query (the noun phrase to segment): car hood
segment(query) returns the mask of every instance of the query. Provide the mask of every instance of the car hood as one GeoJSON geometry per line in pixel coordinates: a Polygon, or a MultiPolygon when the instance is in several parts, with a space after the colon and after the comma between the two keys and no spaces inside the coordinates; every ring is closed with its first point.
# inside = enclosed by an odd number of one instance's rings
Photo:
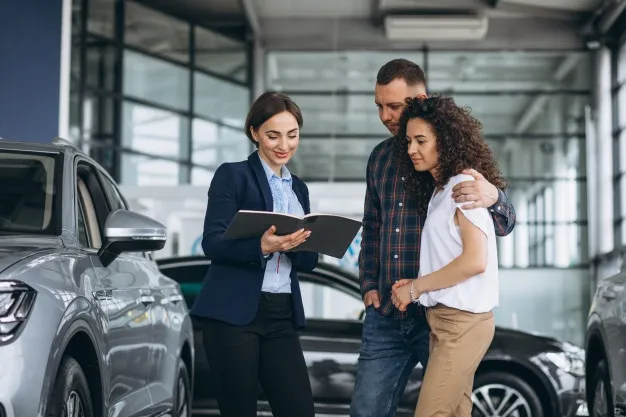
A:
{"type": "Polygon", "coordinates": [[[494,339],[502,348],[511,349],[519,348],[523,346],[544,349],[559,349],[563,343],[555,338],[538,333],[523,331],[505,327],[496,326],[495,338],[494,339]]]}
{"type": "Polygon", "coordinates": [[[58,237],[52,236],[0,236],[0,273],[12,265],[20,261],[33,255],[62,247],[62,242],[58,237]]]}

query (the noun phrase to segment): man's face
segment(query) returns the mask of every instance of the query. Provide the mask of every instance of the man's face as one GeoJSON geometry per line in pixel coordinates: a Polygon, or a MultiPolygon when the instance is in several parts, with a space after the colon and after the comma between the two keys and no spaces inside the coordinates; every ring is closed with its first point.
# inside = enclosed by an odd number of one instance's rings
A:
{"type": "Polygon", "coordinates": [[[380,120],[385,125],[392,135],[397,135],[399,128],[399,122],[402,112],[406,106],[405,99],[409,97],[413,98],[420,96],[426,97],[425,85],[419,84],[409,86],[404,79],[397,78],[386,85],[375,84],[375,102],[378,108],[380,120]]]}

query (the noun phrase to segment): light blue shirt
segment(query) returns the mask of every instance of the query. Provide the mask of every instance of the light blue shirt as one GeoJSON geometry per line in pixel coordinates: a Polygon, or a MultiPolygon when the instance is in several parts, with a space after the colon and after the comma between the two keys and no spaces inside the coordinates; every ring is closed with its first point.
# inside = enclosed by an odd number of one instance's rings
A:
{"type": "MultiPolygon", "coordinates": [[[[300,216],[304,216],[304,211],[297,197],[292,188],[292,177],[286,166],[282,166],[281,171],[281,177],[278,177],[264,160],[260,158],[270,186],[273,202],[273,212],[289,214],[300,216]]],[[[291,282],[290,275],[292,267],[291,261],[286,254],[274,253],[272,257],[266,264],[265,272],[262,287],[262,292],[279,293],[291,293],[291,282]]]]}

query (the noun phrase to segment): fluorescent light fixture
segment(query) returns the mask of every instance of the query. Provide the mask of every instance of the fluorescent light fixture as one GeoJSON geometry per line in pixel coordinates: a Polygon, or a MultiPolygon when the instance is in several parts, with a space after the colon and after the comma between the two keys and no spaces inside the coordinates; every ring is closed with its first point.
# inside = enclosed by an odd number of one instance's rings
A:
{"type": "Polygon", "coordinates": [[[485,38],[488,28],[488,20],[486,16],[459,15],[422,15],[418,16],[402,15],[391,15],[384,18],[386,37],[391,40],[418,41],[441,41],[464,40],[477,40],[485,38]]]}

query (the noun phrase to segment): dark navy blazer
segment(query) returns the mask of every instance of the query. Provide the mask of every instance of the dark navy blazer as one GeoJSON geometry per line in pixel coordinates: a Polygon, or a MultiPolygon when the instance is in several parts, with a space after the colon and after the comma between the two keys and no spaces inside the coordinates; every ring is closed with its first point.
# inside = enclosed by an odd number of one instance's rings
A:
{"type": "MultiPolygon", "coordinates": [[[[229,224],[238,210],[273,211],[273,201],[270,186],[257,152],[254,152],[246,161],[223,164],[216,170],[209,189],[202,244],[203,251],[211,261],[211,266],[208,271],[201,290],[191,311],[191,315],[202,318],[210,318],[236,325],[246,325],[252,322],[257,312],[265,270],[266,260],[261,251],[260,238],[240,239],[225,239],[223,235],[229,224]]],[[[318,254],[313,252],[295,252],[287,254],[292,262],[292,270],[290,274],[294,324],[298,327],[303,327],[305,323],[304,311],[297,273],[314,270],[318,261],[318,254]]],[[[309,191],[304,182],[292,174],[292,187],[305,213],[310,213],[309,191]]]]}

